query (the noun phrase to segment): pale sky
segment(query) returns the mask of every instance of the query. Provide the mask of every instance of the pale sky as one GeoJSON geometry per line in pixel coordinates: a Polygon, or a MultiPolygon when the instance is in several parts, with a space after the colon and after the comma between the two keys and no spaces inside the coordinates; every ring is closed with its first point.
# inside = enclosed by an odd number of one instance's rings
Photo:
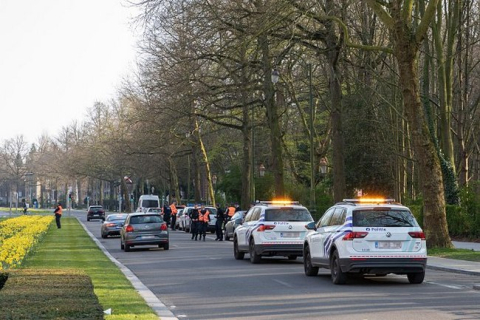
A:
{"type": "Polygon", "coordinates": [[[75,120],[82,122],[87,119],[87,109],[91,108],[95,101],[107,102],[116,95],[123,79],[134,72],[136,53],[136,40],[131,18],[136,14],[136,9],[129,7],[124,0],[0,0],[0,142],[22,134],[29,143],[36,142],[43,132],[55,137],[61,128],[70,124],[75,120]]]}

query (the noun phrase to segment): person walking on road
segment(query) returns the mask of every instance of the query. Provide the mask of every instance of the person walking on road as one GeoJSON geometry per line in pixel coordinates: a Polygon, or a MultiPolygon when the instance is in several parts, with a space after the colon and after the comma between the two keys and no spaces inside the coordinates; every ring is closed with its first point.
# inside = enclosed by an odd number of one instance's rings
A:
{"type": "Polygon", "coordinates": [[[206,239],[206,233],[208,225],[209,220],[210,222],[210,218],[209,216],[210,212],[206,209],[204,205],[202,205],[199,214],[199,230],[200,239],[201,241],[203,235],[203,241],[207,240],[206,239]]]}
{"type": "Polygon", "coordinates": [[[56,222],[57,228],[60,229],[61,227],[61,222],[60,220],[62,215],[62,211],[63,209],[60,202],[58,202],[58,204],[54,211],[56,222]]]}
{"type": "Polygon", "coordinates": [[[171,229],[172,231],[175,230],[176,221],[177,215],[176,201],[173,201],[171,205],[170,204],[171,216],[171,229]]]}
{"type": "Polygon", "coordinates": [[[216,233],[216,237],[215,241],[223,241],[223,226],[225,218],[224,212],[222,208],[221,208],[219,204],[217,204],[216,225],[215,224],[216,233]]]}
{"type": "Polygon", "coordinates": [[[197,205],[195,205],[190,214],[191,226],[191,231],[192,235],[191,240],[193,240],[197,241],[199,224],[199,210],[197,205]]]}

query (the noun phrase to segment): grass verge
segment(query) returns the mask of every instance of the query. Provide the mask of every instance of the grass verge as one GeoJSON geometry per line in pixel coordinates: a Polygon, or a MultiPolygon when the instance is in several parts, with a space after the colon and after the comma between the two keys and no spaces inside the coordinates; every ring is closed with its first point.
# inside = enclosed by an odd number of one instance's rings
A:
{"type": "Polygon", "coordinates": [[[54,269],[73,269],[82,270],[90,277],[93,284],[95,293],[104,310],[112,308],[112,315],[106,315],[105,319],[111,320],[136,319],[143,320],[158,319],[158,317],[137,292],[116,265],[107,258],[83,229],[76,218],[62,217],[62,229],[57,229],[53,223],[44,239],[36,248],[35,252],[28,257],[23,264],[23,268],[54,269]]]}
{"type": "Polygon", "coordinates": [[[103,310],[93,290],[93,286],[90,278],[84,272],[77,270],[55,270],[51,269],[47,270],[35,269],[18,269],[14,270],[9,270],[4,286],[0,292],[0,319],[4,320],[15,319],[83,319],[99,320],[103,319],[103,310]]]}
{"type": "Polygon", "coordinates": [[[480,262],[480,252],[467,249],[456,249],[436,248],[428,249],[428,255],[433,256],[452,259],[469,261],[480,262]]]}

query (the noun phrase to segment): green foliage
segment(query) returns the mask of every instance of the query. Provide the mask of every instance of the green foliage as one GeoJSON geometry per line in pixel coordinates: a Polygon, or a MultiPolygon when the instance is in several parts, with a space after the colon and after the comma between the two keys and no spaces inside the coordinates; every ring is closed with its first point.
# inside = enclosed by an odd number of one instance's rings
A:
{"type": "Polygon", "coordinates": [[[394,158],[397,153],[395,149],[395,144],[391,142],[392,128],[388,119],[382,121],[387,115],[383,112],[389,108],[380,108],[364,101],[362,96],[352,95],[345,97],[344,102],[349,111],[345,113],[344,126],[345,148],[344,146],[345,160],[346,180],[347,194],[352,194],[355,188],[362,189],[365,194],[388,197],[393,194],[394,186],[392,176],[394,158]]]}
{"type": "MultiPolygon", "coordinates": [[[[256,200],[270,200],[274,198],[275,192],[274,185],[275,185],[274,181],[274,177],[272,173],[266,172],[264,176],[262,177],[256,177],[255,180],[255,194],[256,200]]],[[[294,199],[292,200],[296,200],[298,199],[294,199]]]]}
{"type": "Polygon", "coordinates": [[[465,211],[461,207],[454,205],[446,205],[446,211],[447,221],[449,233],[452,236],[468,236],[471,228],[471,224],[465,211]]]}
{"type": "Polygon", "coordinates": [[[480,185],[480,182],[469,184],[469,187],[463,188],[459,191],[460,205],[464,214],[470,225],[469,237],[480,237],[480,194],[476,192],[476,191],[480,185]]]}
{"type": "Polygon", "coordinates": [[[443,179],[445,196],[445,200],[447,204],[458,204],[459,200],[459,192],[457,180],[452,166],[450,162],[446,160],[444,156],[440,152],[440,160],[443,179]]]}
{"type": "Polygon", "coordinates": [[[422,229],[423,227],[423,206],[421,205],[408,205],[408,207],[411,211],[417,221],[422,229]]]}
{"type": "Polygon", "coordinates": [[[225,174],[217,185],[217,190],[225,193],[227,203],[239,203],[241,198],[242,186],[242,174],[241,170],[239,166],[231,166],[229,172],[225,174]]]}

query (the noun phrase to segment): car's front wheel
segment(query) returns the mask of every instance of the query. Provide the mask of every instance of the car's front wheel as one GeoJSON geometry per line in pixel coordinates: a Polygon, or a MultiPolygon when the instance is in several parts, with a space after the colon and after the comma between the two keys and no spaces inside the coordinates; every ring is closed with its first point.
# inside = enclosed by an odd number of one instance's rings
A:
{"type": "Polygon", "coordinates": [[[410,283],[413,284],[421,284],[424,280],[425,275],[425,271],[417,273],[411,273],[407,274],[407,277],[410,283]]]}
{"type": "Polygon", "coordinates": [[[311,261],[311,257],[309,247],[307,246],[304,251],[304,271],[306,276],[314,276],[318,275],[319,269],[318,267],[314,267],[311,261]]]}
{"type": "Polygon", "coordinates": [[[261,262],[261,255],[257,254],[255,250],[255,242],[253,238],[250,241],[249,248],[250,262],[253,264],[257,264],[261,262]]]}
{"type": "Polygon", "coordinates": [[[103,233],[102,232],[101,236],[103,239],[107,238],[107,235],[103,233]]]}
{"type": "Polygon", "coordinates": [[[331,266],[330,264],[332,282],[335,284],[345,284],[347,280],[347,274],[342,271],[341,269],[338,252],[334,251],[332,256],[331,259],[331,266]]]}
{"type": "Polygon", "coordinates": [[[234,238],[234,256],[236,260],[243,260],[244,258],[245,253],[244,252],[240,252],[238,246],[238,242],[236,238],[234,238]]]}

